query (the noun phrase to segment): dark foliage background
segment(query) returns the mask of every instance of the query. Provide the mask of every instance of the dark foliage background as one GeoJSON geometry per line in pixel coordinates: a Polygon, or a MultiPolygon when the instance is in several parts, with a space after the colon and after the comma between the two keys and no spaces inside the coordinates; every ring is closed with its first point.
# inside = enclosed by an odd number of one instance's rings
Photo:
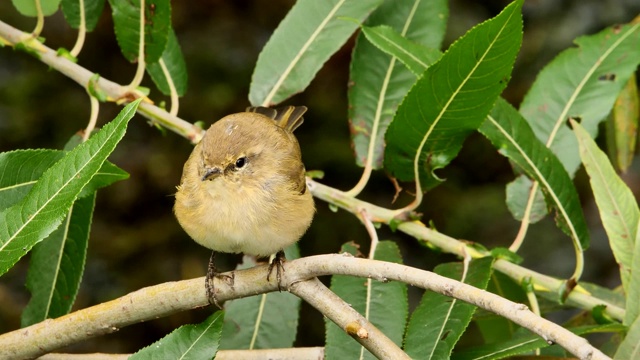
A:
{"type": "MultiPolygon", "coordinates": [[[[84,279],[74,308],[82,308],[103,302],[152,284],[203,276],[210,252],[192,242],[172,217],[173,195],[191,146],[184,138],[152,128],[139,115],[131,123],[127,134],[110,160],[129,172],[132,178],[99,191],[84,279]]],[[[207,125],[225,115],[245,109],[252,70],[260,50],[294,1],[282,0],[265,1],[173,1],[173,23],[190,72],[188,92],[180,104],[180,117],[190,121],[202,120],[207,125]]],[[[61,148],[71,135],[85,127],[89,112],[88,98],[81,87],[24,53],[0,48],[0,152],[20,148],[61,148]]],[[[458,158],[440,174],[448,181],[426,195],[421,211],[442,233],[492,246],[508,246],[518,230],[519,223],[513,220],[504,203],[504,187],[513,177],[510,166],[481,135],[470,136],[458,158]]],[[[511,83],[503,95],[517,106],[538,71],[559,52],[569,46],[577,35],[594,33],[611,24],[627,22],[640,12],[638,0],[527,0],[524,7],[525,31],[523,44],[511,83]]],[[[297,131],[307,168],[325,171],[324,183],[345,191],[355,185],[362,171],[355,165],[350,147],[347,120],[347,98],[348,70],[353,39],[325,65],[308,90],[287,102],[310,107],[303,126],[297,131]]],[[[368,235],[356,218],[344,212],[332,213],[325,203],[317,202],[318,211],[312,227],[299,243],[303,256],[338,251],[341,244],[353,240],[362,245],[362,252],[368,251],[368,235]]],[[[552,275],[569,276],[573,265],[572,243],[555,226],[551,217],[532,227],[521,253],[526,255],[524,266],[552,275]]],[[[122,329],[117,333],[79,344],[65,351],[132,352],[158,339],[181,324],[201,321],[213,309],[201,309],[122,329]]],[[[104,77],[123,84],[129,83],[136,69],[119,54],[108,4],[95,32],[89,34],[78,63],[104,77]]],[[[585,280],[616,287],[620,281],[583,172],[576,177],[592,236],[592,247],[586,252],[585,280]]],[[[24,286],[28,264],[28,256],[0,280],[0,333],[15,329],[20,325],[20,314],[30,296],[24,286]]],[[[451,0],[447,45],[477,23],[497,14],[508,2],[500,0],[451,0]]],[[[455,258],[434,252],[384,228],[379,230],[381,239],[397,240],[408,264],[428,269],[455,258]]],[[[323,345],[324,332],[321,316],[304,303],[297,346],[323,345]]],[[[60,13],[46,19],[43,35],[51,48],[72,47],[77,33],[68,26],[60,13]]],[[[391,206],[394,188],[383,173],[376,173],[361,198],[383,206],[391,206]]],[[[8,0],[0,2],[0,20],[28,32],[32,30],[36,20],[19,16],[8,0]]],[[[113,104],[103,104],[100,109],[99,125],[111,120],[121,108],[113,104]]],[[[640,165],[636,161],[625,178],[635,192],[640,188],[640,165]]],[[[218,256],[220,269],[232,269],[240,260],[240,256],[218,256]]],[[[151,99],[168,101],[152,89],[151,99]]],[[[411,197],[405,193],[397,202],[406,203],[411,197]]],[[[412,288],[414,303],[421,294],[412,288]]],[[[148,79],[142,84],[154,88],[148,79]]]]}

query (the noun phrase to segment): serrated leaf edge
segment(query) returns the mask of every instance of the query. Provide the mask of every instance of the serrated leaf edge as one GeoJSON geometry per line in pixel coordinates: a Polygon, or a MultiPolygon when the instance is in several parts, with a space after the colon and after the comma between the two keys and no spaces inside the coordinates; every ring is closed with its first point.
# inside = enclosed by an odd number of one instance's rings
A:
{"type": "Polygon", "coordinates": [[[536,180],[541,182],[546,189],[556,205],[562,216],[565,220],[570,230],[575,247],[581,251],[583,250],[581,243],[576,230],[561,202],[544,176],[540,172],[538,168],[532,160],[507,131],[489,114],[486,118],[509,140],[522,156],[535,173],[540,180],[536,180]]]}
{"type": "Polygon", "coordinates": [[[425,134],[416,152],[413,165],[414,171],[414,175],[416,186],[416,205],[419,205],[422,199],[422,185],[421,187],[419,160],[422,155],[422,151],[426,143],[432,132],[441,119],[443,115],[461,90],[461,89],[468,81],[493,47],[495,43],[505,29],[511,17],[515,15],[515,11],[505,20],[503,25],[490,44],[485,50],[481,57],[477,60],[474,66],[457,88],[451,95],[425,134]]]}
{"type": "Polygon", "coordinates": [[[311,35],[291,61],[285,70],[280,76],[262,103],[262,106],[270,106],[271,101],[293,69],[313,42],[327,25],[329,21],[333,19],[335,14],[345,2],[347,0],[340,0],[331,10],[311,35]]]}

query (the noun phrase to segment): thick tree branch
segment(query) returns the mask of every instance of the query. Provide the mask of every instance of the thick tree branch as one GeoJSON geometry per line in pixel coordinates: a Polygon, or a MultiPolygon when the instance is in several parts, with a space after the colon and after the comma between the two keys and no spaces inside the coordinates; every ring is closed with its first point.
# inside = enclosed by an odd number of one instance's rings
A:
{"type": "MultiPolygon", "coordinates": [[[[539,335],[548,341],[558,344],[581,359],[608,359],[605,355],[593,347],[584,339],[556,324],[534,314],[524,305],[514,303],[499,296],[433,273],[398,264],[334,254],[307,257],[288,262],[281,283],[288,290],[304,298],[325,315],[348,332],[369,350],[378,355],[399,354],[400,349],[342,300],[329,291],[319,288],[316,280],[306,281],[317,276],[338,274],[371,278],[381,281],[395,280],[457,298],[503,316],[539,335]]],[[[87,338],[117,331],[121,327],[190,309],[208,305],[202,278],[168,283],[145,288],[108,302],[54,319],[50,319],[0,336],[0,358],[26,358],[39,356],[63,346],[78,342],[87,338]]],[[[217,298],[220,302],[277,290],[277,283],[265,281],[268,265],[234,272],[232,284],[216,279],[217,298]]]]}

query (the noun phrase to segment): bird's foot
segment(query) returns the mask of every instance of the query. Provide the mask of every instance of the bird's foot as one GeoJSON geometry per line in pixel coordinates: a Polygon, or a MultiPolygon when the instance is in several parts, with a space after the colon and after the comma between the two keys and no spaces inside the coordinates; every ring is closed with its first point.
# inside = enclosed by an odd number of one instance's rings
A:
{"type": "Polygon", "coordinates": [[[282,291],[281,283],[282,275],[285,271],[283,265],[286,260],[285,256],[284,251],[280,250],[276,255],[269,265],[267,277],[267,281],[270,281],[270,276],[275,266],[276,270],[276,278],[279,291],[282,291]]]}

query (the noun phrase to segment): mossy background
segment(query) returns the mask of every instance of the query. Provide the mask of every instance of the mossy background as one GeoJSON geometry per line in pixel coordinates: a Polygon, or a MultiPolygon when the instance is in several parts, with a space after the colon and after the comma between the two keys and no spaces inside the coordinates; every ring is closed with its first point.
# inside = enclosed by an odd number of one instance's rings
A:
{"type": "MultiPolygon", "coordinates": [[[[84,308],[150,285],[205,275],[209,252],[189,239],[172,216],[173,196],[184,162],[192,149],[188,141],[170,132],[164,133],[148,125],[143,117],[137,115],[110,160],[130,173],[131,178],[99,191],[84,278],[74,309],[84,308]]],[[[264,43],[294,2],[289,0],[257,1],[229,1],[172,1],[173,24],[187,63],[189,82],[187,94],[181,99],[179,116],[189,121],[202,121],[207,125],[225,115],[243,110],[248,104],[247,96],[254,64],[264,43]]],[[[62,148],[70,136],[86,126],[90,106],[84,89],[27,54],[7,48],[0,49],[0,151],[27,148],[62,148]]],[[[439,231],[454,237],[479,242],[487,246],[508,246],[519,228],[505,207],[504,186],[514,178],[509,164],[482,135],[474,134],[467,141],[458,158],[439,174],[448,181],[428,193],[420,209],[426,222],[430,220],[439,231]]],[[[523,46],[504,97],[517,106],[540,69],[579,35],[594,33],[612,24],[628,22],[640,12],[640,3],[635,0],[527,0],[523,9],[525,22],[523,46]]],[[[324,183],[346,191],[358,181],[362,169],[354,165],[347,119],[347,85],[352,38],[323,68],[307,90],[286,102],[309,107],[304,124],[297,132],[307,169],[325,171],[324,183]]],[[[63,351],[84,352],[135,352],[183,324],[202,321],[213,309],[194,310],[125,328],[116,333],[83,342],[63,351]]],[[[571,242],[549,218],[533,226],[520,252],[525,258],[524,266],[553,276],[570,276],[574,262],[571,242]]],[[[325,202],[317,201],[318,212],[311,228],[299,243],[302,256],[335,252],[347,241],[357,241],[367,253],[369,239],[357,218],[343,211],[332,213],[325,202]]],[[[95,31],[88,34],[79,62],[82,66],[120,84],[129,84],[136,68],[122,57],[114,36],[108,3],[95,31]]],[[[615,288],[621,282],[582,169],[576,179],[593,241],[587,253],[584,280],[615,288]]],[[[30,293],[24,288],[28,255],[0,279],[0,333],[16,329],[30,293]]],[[[450,2],[450,14],[445,47],[477,23],[497,14],[509,2],[497,0],[454,0],[450,2]]],[[[414,239],[393,233],[384,227],[379,230],[380,238],[398,241],[407,264],[427,269],[456,258],[421,247],[414,239]]],[[[323,345],[324,325],[320,313],[303,303],[297,346],[323,345]]],[[[407,203],[411,197],[406,193],[392,206],[394,188],[383,172],[376,172],[361,197],[378,205],[392,207],[407,203]]],[[[43,35],[49,48],[72,47],[76,35],[59,12],[46,19],[43,35]]],[[[35,20],[19,15],[8,0],[0,2],[0,20],[27,32],[35,26],[35,20]]],[[[640,190],[640,164],[636,161],[624,178],[636,193],[640,190]]],[[[111,120],[121,108],[113,104],[101,104],[99,125],[111,120]]],[[[232,269],[241,257],[221,254],[217,259],[220,269],[232,269]]],[[[148,78],[142,84],[152,88],[151,98],[159,102],[168,98],[159,95],[148,78]]],[[[414,304],[421,292],[410,290],[414,304]]]]}

